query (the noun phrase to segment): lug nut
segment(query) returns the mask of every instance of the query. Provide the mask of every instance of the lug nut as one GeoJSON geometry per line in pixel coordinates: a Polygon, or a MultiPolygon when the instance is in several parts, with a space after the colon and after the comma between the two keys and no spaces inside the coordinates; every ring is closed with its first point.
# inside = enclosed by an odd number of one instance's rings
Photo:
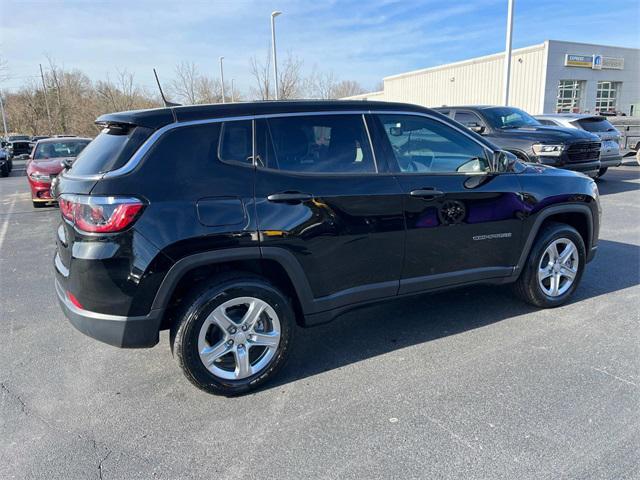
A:
{"type": "Polygon", "coordinates": [[[229,340],[227,343],[227,345],[231,346],[231,344],[232,346],[234,342],[233,340],[229,340]]]}
{"type": "Polygon", "coordinates": [[[246,331],[248,327],[245,325],[243,325],[242,328],[243,331],[246,331]]]}
{"type": "Polygon", "coordinates": [[[235,327],[231,327],[229,330],[229,331],[231,334],[235,334],[237,330],[235,327]]]}

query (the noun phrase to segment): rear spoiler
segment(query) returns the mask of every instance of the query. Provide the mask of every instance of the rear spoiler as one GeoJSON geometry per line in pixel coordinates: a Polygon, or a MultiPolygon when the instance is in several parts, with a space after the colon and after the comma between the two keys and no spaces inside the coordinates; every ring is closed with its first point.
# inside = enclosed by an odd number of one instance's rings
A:
{"type": "Polygon", "coordinates": [[[128,111],[104,114],[96,119],[95,123],[100,126],[113,125],[118,125],[130,127],[133,126],[140,126],[156,130],[168,124],[175,122],[174,114],[171,108],[159,108],[155,109],[128,111]]]}

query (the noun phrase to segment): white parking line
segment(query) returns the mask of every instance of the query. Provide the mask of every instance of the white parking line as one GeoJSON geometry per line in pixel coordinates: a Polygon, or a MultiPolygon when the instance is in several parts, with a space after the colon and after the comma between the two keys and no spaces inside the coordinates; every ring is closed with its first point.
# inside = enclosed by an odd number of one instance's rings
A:
{"type": "Polygon", "coordinates": [[[17,199],[14,197],[9,207],[8,211],[0,228],[0,249],[1,249],[8,229],[9,221],[11,217],[11,213],[12,213],[17,199]]]}

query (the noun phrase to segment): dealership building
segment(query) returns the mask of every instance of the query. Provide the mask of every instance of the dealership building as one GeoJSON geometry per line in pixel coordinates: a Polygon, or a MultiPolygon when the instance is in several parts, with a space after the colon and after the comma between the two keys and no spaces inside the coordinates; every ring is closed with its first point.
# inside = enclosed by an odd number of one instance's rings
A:
{"type": "MultiPolygon", "coordinates": [[[[548,40],[540,44],[513,50],[512,56],[509,104],[523,109],[532,114],[563,112],[616,112],[640,116],[640,49],[548,40]]],[[[349,98],[407,102],[432,107],[451,105],[488,104],[502,104],[504,52],[439,66],[394,75],[384,78],[382,91],[359,95],[349,98]]]]}

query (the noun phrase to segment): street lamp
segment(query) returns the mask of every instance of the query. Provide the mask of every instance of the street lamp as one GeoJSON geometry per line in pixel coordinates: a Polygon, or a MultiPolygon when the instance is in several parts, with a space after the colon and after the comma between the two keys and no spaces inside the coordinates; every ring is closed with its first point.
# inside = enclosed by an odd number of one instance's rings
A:
{"type": "Polygon", "coordinates": [[[275,94],[275,99],[278,100],[279,94],[278,76],[277,69],[276,45],[275,28],[275,18],[283,13],[279,11],[273,11],[271,14],[271,23],[272,45],[273,68],[274,70],[275,94]]]}
{"type": "Polygon", "coordinates": [[[512,41],[514,0],[508,0],[507,26],[506,31],[506,40],[503,79],[503,102],[506,107],[509,103],[510,75],[511,65],[512,41]]]}
{"type": "Polygon", "coordinates": [[[219,58],[220,70],[221,79],[222,91],[222,103],[226,103],[225,96],[224,74],[223,71],[223,62],[224,56],[220,56],[219,58]]]}

